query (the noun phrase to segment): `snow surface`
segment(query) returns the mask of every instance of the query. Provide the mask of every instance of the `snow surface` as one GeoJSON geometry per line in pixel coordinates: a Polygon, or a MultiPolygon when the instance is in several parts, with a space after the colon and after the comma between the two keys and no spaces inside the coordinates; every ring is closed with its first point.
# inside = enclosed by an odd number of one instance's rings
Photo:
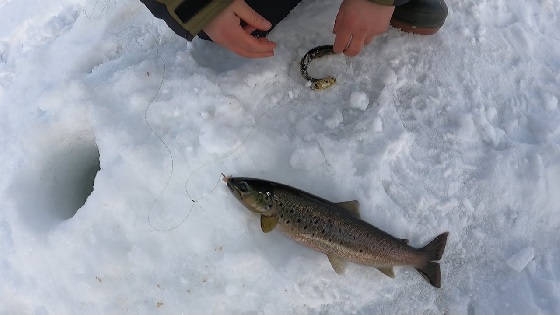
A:
{"type": "Polygon", "coordinates": [[[186,44],[137,1],[33,0],[0,0],[0,314],[287,314],[291,313],[430,314],[560,314],[560,108],[560,3],[556,0],[449,0],[450,13],[445,26],[434,36],[415,36],[392,29],[369,45],[357,58],[333,56],[315,62],[313,71],[336,74],[337,86],[319,93],[307,89],[298,69],[299,58],[312,47],[333,42],[332,25],[340,1],[305,1],[269,35],[278,45],[275,58],[248,61],[201,40],[186,44]],[[333,272],[325,256],[296,244],[275,231],[264,236],[255,216],[241,207],[220,182],[221,174],[259,177],[290,184],[334,201],[359,199],[363,219],[399,237],[410,239],[413,246],[421,246],[441,232],[451,231],[442,264],[443,289],[433,289],[411,268],[397,268],[394,280],[372,268],[351,264],[343,277],[333,272]],[[98,163],[101,167],[88,200],[73,216],[73,212],[86,196],[98,163]]]}

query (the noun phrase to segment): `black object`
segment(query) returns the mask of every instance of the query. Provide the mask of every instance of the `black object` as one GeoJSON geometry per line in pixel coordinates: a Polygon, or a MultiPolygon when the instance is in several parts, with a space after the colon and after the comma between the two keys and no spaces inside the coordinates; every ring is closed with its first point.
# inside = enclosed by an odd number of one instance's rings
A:
{"type": "Polygon", "coordinates": [[[175,9],[175,13],[183,23],[185,23],[198,13],[202,9],[209,3],[205,0],[189,0],[183,2],[175,9]]]}
{"type": "Polygon", "coordinates": [[[448,14],[448,9],[444,0],[413,0],[403,5],[397,6],[394,11],[391,21],[391,25],[404,31],[418,34],[429,35],[438,31],[443,25],[448,14]]]}
{"type": "Polygon", "coordinates": [[[154,0],[140,0],[151,12],[155,17],[164,20],[169,27],[178,35],[190,41],[194,38],[194,35],[185,30],[169,13],[165,5],[154,0]]]}

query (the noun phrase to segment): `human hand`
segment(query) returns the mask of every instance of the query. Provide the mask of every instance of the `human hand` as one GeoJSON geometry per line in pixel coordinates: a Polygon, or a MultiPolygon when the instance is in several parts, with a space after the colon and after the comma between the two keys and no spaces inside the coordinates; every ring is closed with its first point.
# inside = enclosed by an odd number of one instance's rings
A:
{"type": "Polygon", "coordinates": [[[333,50],[336,53],[344,52],[346,56],[355,56],[362,50],[364,46],[370,43],[374,37],[384,32],[388,29],[390,20],[394,10],[395,6],[387,6],[374,3],[367,0],[344,0],[341,5],[335,21],[333,31],[336,35],[333,50]]]}
{"type": "Polygon", "coordinates": [[[251,58],[260,58],[273,56],[276,44],[266,38],[257,38],[249,34],[257,29],[265,31],[271,28],[271,23],[261,16],[242,0],[235,0],[217,16],[203,29],[208,36],[217,44],[226,48],[241,56],[251,58]],[[241,20],[245,22],[245,26],[240,25],[241,20]]]}

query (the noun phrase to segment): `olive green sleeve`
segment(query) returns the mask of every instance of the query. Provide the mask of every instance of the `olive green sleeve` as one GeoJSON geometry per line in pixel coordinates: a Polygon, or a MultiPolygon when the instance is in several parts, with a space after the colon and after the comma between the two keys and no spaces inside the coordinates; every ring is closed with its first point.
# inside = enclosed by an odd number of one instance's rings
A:
{"type": "Polygon", "coordinates": [[[184,25],[185,29],[192,34],[197,34],[228,6],[230,5],[233,0],[213,0],[207,5],[199,12],[188,21],[184,25]]]}

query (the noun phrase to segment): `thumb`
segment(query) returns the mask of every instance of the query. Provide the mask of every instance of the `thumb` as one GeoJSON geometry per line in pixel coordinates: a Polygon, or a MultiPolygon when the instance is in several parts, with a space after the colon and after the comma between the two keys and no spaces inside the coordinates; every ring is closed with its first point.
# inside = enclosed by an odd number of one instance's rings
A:
{"type": "Polygon", "coordinates": [[[238,1],[239,4],[236,9],[234,9],[235,14],[249,25],[254,27],[260,30],[265,31],[271,28],[272,24],[267,20],[251,8],[245,1],[241,0],[242,1],[238,1]]]}

